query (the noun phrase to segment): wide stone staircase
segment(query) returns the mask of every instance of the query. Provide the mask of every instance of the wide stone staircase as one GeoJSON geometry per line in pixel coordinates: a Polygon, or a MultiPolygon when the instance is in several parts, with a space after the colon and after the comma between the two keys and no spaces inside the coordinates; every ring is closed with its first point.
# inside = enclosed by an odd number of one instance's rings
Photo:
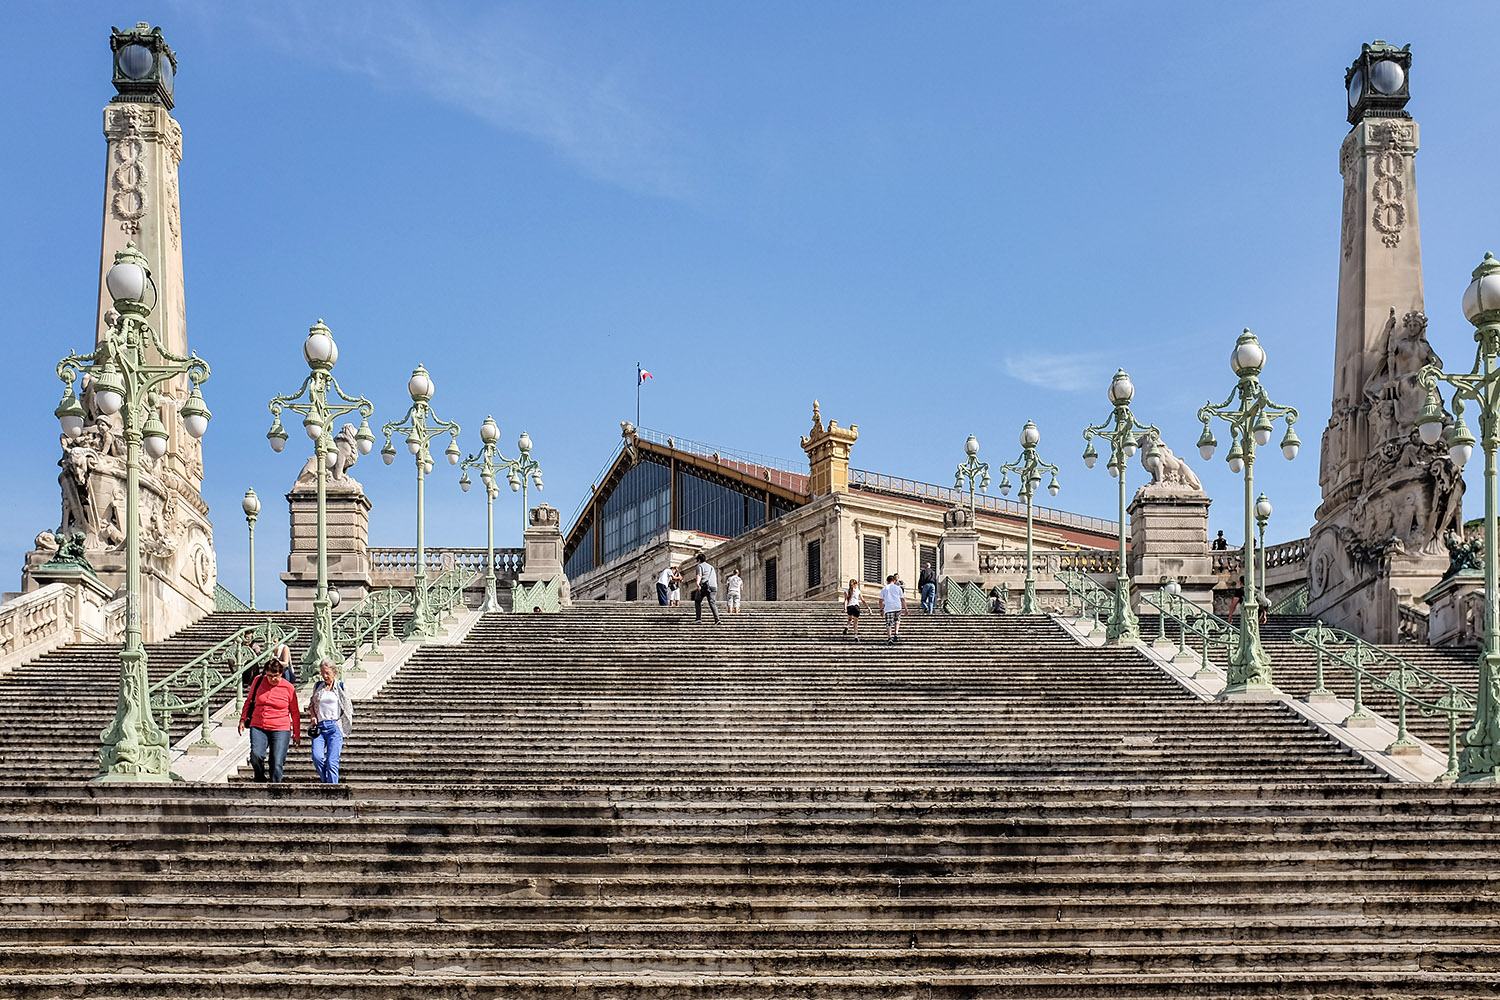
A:
{"type": "Polygon", "coordinates": [[[835,998],[1496,996],[1500,965],[1495,794],[1491,788],[1389,783],[1278,704],[1197,702],[1136,651],[1081,648],[1048,618],[909,618],[901,645],[844,639],[837,606],[753,605],[716,628],[676,609],[598,604],[561,616],[485,616],[461,645],[424,647],[358,714],[346,754],[346,785],[318,786],[298,750],[286,785],[102,787],[61,780],[41,758],[31,782],[0,789],[0,997],[182,997],[835,998]]]}
{"type": "MultiPolygon", "coordinates": [[[[114,718],[120,686],[119,644],[81,644],[66,645],[0,677],[0,783],[59,778],[87,781],[97,774],[100,734],[114,718]]],[[[292,644],[295,659],[306,646],[312,615],[281,612],[215,612],[164,640],[146,644],[148,675],[153,682],[172,673],[227,637],[242,632],[271,618],[299,632],[292,644]]],[[[198,724],[198,718],[180,715],[174,718],[169,736],[174,742],[198,724]]]]}

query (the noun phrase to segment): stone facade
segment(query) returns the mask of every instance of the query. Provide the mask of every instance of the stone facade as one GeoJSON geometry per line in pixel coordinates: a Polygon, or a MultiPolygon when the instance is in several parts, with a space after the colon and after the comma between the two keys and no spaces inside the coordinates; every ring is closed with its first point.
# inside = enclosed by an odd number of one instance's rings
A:
{"type": "MultiPolygon", "coordinates": [[[[653,544],[572,580],[574,600],[655,600],[655,579],[665,567],[691,563],[702,550],[724,578],[736,569],[744,580],[744,600],[835,600],[851,578],[860,580],[867,595],[879,586],[885,574],[895,572],[915,599],[921,559],[934,556],[943,544],[945,506],[854,490],[822,497],[732,540],[677,529],[663,534],[653,544]]],[[[987,589],[1003,582],[1017,595],[1024,572],[1024,525],[980,513],[978,520],[980,580],[987,589]],[[1012,556],[997,569],[997,554],[1012,556]]],[[[1109,557],[1107,550],[1081,550],[1059,532],[1040,527],[1034,531],[1038,591],[1046,608],[1061,607],[1063,593],[1047,571],[1049,555],[1109,557]]],[[[1100,562],[1101,572],[1112,574],[1113,569],[1100,562]]]]}
{"type": "Polygon", "coordinates": [[[1462,523],[1462,481],[1441,446],[1424,446],[1416,434],[1415,419],[1426,399],[1415,375],[1424,364],[1439,360],[1427,342],[1414,166],[1419,137],[1418,125],[1401,111],[1358,119],[1341,146],[1339,164],[1344,190],[1332,415],[1323,435],[1320,459],[1322,499],[1311,536],[1308,583],[1310,613],[1377,643],[1398,640],[1402,606],[1411,607],[1441,578],[1447,564],[1442,538],[1462,523]]]}

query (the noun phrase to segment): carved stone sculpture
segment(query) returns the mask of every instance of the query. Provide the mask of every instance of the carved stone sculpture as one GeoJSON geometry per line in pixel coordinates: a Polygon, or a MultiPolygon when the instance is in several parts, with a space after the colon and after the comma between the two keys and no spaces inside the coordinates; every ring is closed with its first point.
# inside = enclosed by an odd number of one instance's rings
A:
{"type": "MultiPolygon", "coordinates": [[[[1146,469],[1152,474],[1152,483],[1181,487],[1199,492],[1203,490],[1201,482],[1182,458],[1178,457],[1159,437],[1155,443],[1160,460],[1157,470],[1146,469]]],[[[1149,442],[1143,440],[1139,451],[1142,465],[1145,469],[1145,458],[1149,448],[1149,442]]]]}
{"type": "MultiPolygon", "coordinates": [[[[356,427],[351,423],[345,423],[333,438],[337,458],[335,463],[328,471],[326,483],[328,488],[362,493],[362,485],[349,474],[349,470],[357,462],[359,455],[356,427]]],[[[317,456],[312,456],[305,463],[292,489],[316,488],[317,456]]]]}

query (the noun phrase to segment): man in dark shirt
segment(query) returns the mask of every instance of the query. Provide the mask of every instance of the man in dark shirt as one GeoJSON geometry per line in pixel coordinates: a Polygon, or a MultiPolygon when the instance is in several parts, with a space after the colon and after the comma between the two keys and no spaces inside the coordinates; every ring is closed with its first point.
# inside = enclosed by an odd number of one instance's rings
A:
{"type": "Polygon", "coordinates": [[[1211,544],[1211,548],[1216,551],[1227,550],[1229,546],[1222,530],[1219,530],[1216,537],[1211,544]]]}
{"type": "Polygon", "coordinates": [[[925,613],[930,614],[934,613],[937,578],[931,563],[924,563],[919,575],[919,587],[921,598],[921,608],[925,613]]]}

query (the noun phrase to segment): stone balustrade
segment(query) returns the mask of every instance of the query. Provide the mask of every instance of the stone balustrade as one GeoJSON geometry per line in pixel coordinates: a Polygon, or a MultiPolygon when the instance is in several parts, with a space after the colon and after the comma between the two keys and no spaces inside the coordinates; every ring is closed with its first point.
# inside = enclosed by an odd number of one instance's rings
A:
{"type": "MultiPolygon", "coordinates": [[[[1271,569],[1292,566],[1301,566],[1306,564],[1310,550],[1310,539],[1306,537],[1291,541],[1265,546],[1265,563],[1268,574],[1271,569]]],[[[1236,574],[1240,572],[1243,558],[1243,549],[1218,550],[1212,552],[1215,573],[1226,574],[1236,574]]]]}
{"type": "MultiPolygon", "coordinates": [[[[426,569],[429,579],[440,573],[453,569],[461,570],[470,582],[464,593],[464,604],[476,608],[484,596],[487,549],[482,547],[427,547],[425,551],[426,569]]],[[[413,584],[416,565],[416,551],[414,547],[372,547],[368,549],[372,588],[409,587],[413,584]]],[[[525,567],[525,548],[496,548],[494,552],[496,578],[502,606],[508,606],[508,593],[525,567]]]]}
{"type": "Polygon", "coordinates": [[[100,642],[121,641],[124,629],[124,599],[110,600],[110,593],[101,583],[90,581],[52,583],[0,605],[0,675],[68,643],[84,641],[100,642]]]}
{"type": "MultiPolygon", "coordinates": [[[[1099,550],[1034,551],[1033,558],[1033,575],[1039,580],[1066,569],[1086,573],[1117,573],[1119,564],[1118,552],[1099,550]]],[[[986,575],[1024,578],[1026,567],[1026,555],[1024,550],[989,550],[980,553],[980,572],[986,575]]]]}

